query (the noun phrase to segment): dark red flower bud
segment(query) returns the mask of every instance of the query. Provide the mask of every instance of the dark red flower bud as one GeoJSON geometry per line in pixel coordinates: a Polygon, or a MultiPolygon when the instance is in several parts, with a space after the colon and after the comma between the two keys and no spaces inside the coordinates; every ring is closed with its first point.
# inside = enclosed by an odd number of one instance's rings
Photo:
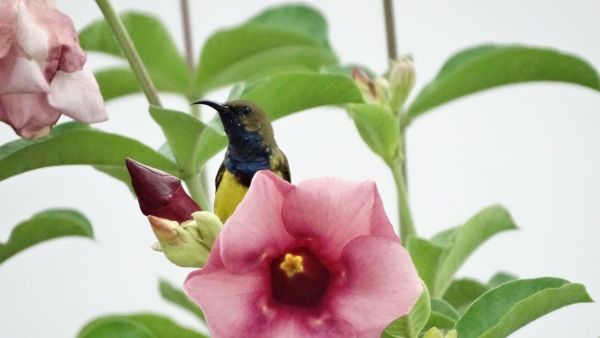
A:
{"type": "Polygon", "coordinates": [[[151,167],[147,166],[126,157],[126,165],[132,181],[132,185],[138,200],[142,213],[147,216],[150,215],[163,218],[181,223],[193,219],[192,213],[202,210],[197,203],[186,193],[182,185],[181,180],[171,175],[151,167]]]}

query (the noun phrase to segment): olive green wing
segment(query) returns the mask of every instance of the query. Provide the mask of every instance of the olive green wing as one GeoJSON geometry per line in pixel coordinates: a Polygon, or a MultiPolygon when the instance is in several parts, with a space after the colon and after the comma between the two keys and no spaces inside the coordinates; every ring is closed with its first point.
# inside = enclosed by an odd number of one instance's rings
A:
{"type": "Polygon", "coordinates": [[[223,161],[220,166],[216,175],[215,180],[215,191],[217,190],[220,184],[224,174],[225,168],[225,161],[223,161]]]}

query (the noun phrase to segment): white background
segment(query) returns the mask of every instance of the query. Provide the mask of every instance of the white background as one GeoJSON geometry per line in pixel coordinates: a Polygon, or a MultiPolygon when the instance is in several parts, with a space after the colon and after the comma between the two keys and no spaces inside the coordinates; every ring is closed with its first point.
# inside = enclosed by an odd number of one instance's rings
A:
{"type": "MultiPolygon", "coordinates": [[[[437,108],[414,121],[407,133],[410,200],[419,235],[428,237],[445,228],[463,223],[482,208],[498,202],[508,208],[521,230],[495,236],[471,257],[457,275],[474,277],[484,281],[501,269],[524,278],[554,276],[585,284],[593,298],[600,300],[600,93],[573,85],[545,83],[517,85],[480,93],[437,108]]],[[[73,238],[52,241],[28,250],[0,264],[0,337],[73,337],[87,321],[104,314],[148,311],[165,314],[186,325],[200,328],[195,318],[160,298],[157,287],[159,277],[180,285],[189,271],[172,265],[163,257],[148,248],[155,240],[132,195],[123,184],[88,167],[54,167],[34,171],[0,182],[0,241],[5,241],[14,225],[37,212],[52,207],[74,207],[88,216],[94,225],[97,241],[73,238]]],[[[413,54],[417,71],[416,93],[433,78],[446,59],[463,48],[484,43],[516,43],[551,47],[574,53],[600,67],[600,1],[555,1],[426,1],[394,1],[399,52],[413,54]]],[[[296,114],[274,122],[278,142],[289,158],[294,182],[327,174],[356,180],[375,178],[393,224],[398,223],[392,175],[382,161],[367,149],[344,110],[324,107],[296,114]]],[[[358,62],[382,73],[387,65],[381,1],[308,1],[325,13],[329,24],[331,44],[343,63],[358,62]]],[[[600,333],[600,304],[579,304],[561,309],[521,329],[511,337],[598,337],[600,333]]],[[[207,36],[217,29],[238,24],[278,1],[226,1],[192,1],[194,40],[196,55],[207,36]]],[[[165,139],[148,114],[142,94],[108,102],[109,121],[96,126],[101,129],[134,137],[157,149],[165,139]]],[[[183,51],[178,1],[119,1],[114,4],[119,11],[130,9],[149,12],[161,18],[183,51]]],[[[102,14],[92,0],[57,0],[58,8],[72,17],[78,30],[102,14]]],[[[167,108],[186,110],[189,104],[179,96],[161,95],[167,108]]],[[[96,69],[119,61],[89,54],[89,66],[96,69]]],[[[0,143],[17,139],[10,127],[0,124],[0,143]]],[[[212,178],[222,157],[221,153],[207,164],[212,178]]],[[[211,93],[210,99],[226,100],[228,90],[211,93]]]]}

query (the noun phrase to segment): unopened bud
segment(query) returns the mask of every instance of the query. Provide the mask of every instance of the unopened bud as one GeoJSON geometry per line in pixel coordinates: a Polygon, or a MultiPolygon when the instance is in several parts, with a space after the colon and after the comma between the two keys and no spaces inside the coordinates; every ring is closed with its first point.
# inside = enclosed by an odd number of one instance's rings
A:
{"type": "Polygon", "coordinates": [[[452,330],[447,333],[445,337],[444,336],[436,327],[432,327],[423,337],[424,338],[457,338],[457,332],[456,330],[452,330]]]}
{"type": "Polygon", "coordinates": [[[195,267],[199,268],[204,267],[214,243],[220,232],[222,224],[218,217],[210,212],[201,211],[193,214],[194,220],[181,223],[150,215],[148,218],[158,242],[152,245],[152,250],[163,252],[169,261],[181,267],[195,267]]]}
{"type": "Polygon", "coordinates": [[[391,72],[389,77],[390,95],[391,99],[390,100],[391,107],[395,112],[400,108],[407,98],[415,83],[415,71],[411,60],[406,57],[401,57],[397,60],[391,62],[391,72]]]}
{"type": "Polygon", "coordinates": [[[383,107],[387,107],[389,103],[388,94],[388,83],[386,79],[382,77],[373,80],[364,72],[358,67],[353,68],[352,76],[363,97],[364,101],[369,104],[375,104],[383,107]]]}
{"type": "Polygon", "coordinates": [[[376,90],[375,85],[368,75],[358,67],[354,67],[352,72],[352,76],[364,99],[366,103],[374,103],[377,98],[377,94],[376,90]]]}
{"type": "Polygon", "coordinates": [[[192,213],[202,210],[197,204],[185,191],[181,182],[178,178],[156,169],[142,164],[131,159],[127,158],[126,165],[132,180],[132,185],[138,200],[142,213],[147,216],[150,215],[175,221],[181,223],[185,221],[192,220],[192,213]]]}

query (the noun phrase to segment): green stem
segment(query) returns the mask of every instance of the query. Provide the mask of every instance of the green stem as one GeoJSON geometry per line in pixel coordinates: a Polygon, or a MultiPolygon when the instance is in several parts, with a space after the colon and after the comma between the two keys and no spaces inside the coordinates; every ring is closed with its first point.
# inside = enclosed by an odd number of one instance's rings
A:
{"type": "Polygon", "coordinates": [[[200,177],[202,175],[197,175],[185,180],[184,181],[188,188],[190,192],[191,197],[198,203],[202,210],[206,211],[211,210],[210,207],[209,197],[208,196],[205,189],[203,189],[202,185],[202,181],[200,177]]]}
{"type": "Polygon", "coordinates": [[[130,65],[149,103],[158,107],[162,107],[156,88],[154,86],[146,69],[142,62],[140,57],[120,18],[112,6],[109,0],[96,0],[96,1],[115,37],[130,65]]]}
{"type": "Polygon", "coordinates": [[[384,9],[384,13],[386,33],[387,47],[388,55],[388,59],[395,60],[397,56],[397,52],[395,32],[395,28],[393,10],[392,0],[383,0],[384,9]]]}
{"type": "Polygon", "coordinates": [[[399,224],[400,236],[403,247],[404,246],[409,235],[416,235],[416,232],[408,200],[408,197],[406,185],[403,175],[402,168],[402,162],[399,155],[391,164],[390,166],[392,170],[397,189],[397,193],[399,217],[399,224]]]}

